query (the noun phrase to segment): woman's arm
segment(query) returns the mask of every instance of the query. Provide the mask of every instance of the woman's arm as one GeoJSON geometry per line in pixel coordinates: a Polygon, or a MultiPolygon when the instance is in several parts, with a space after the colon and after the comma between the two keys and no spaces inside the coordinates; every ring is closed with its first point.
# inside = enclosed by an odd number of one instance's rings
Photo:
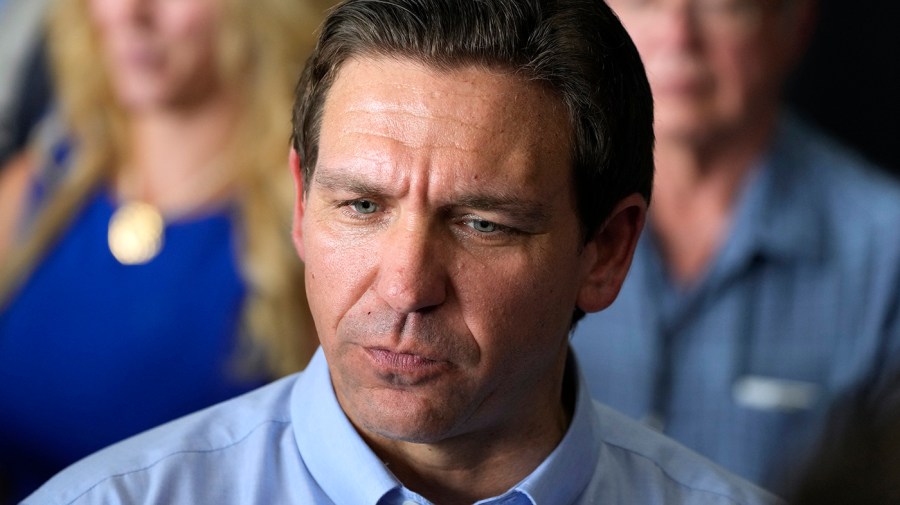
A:
{"type": "Polygon", "coordinates": [[[17,231],[27,204],[29,187],[34,169],[34,156],[30,150],[26,149],[21,153],[13,157],[0,171],[0,264],[6,258],[15,241],[17,231]]]}

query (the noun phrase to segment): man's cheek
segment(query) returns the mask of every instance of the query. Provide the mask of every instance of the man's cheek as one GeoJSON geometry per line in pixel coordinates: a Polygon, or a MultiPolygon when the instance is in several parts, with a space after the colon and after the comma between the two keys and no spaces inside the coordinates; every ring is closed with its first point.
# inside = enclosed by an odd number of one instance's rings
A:
{"type": "Polygon", "coordinates": [[[354,306],[358,305],[369,290],[373,272],[372,266],[366,259],[353,254],[341,254],[322,257],[316,264],[316,269],[308,275],[308,281],[310,302],[323,311],[329,314],[330,319],[334,320],[331,325],[337,325],[337,320],[351,311],[354,306]]]}

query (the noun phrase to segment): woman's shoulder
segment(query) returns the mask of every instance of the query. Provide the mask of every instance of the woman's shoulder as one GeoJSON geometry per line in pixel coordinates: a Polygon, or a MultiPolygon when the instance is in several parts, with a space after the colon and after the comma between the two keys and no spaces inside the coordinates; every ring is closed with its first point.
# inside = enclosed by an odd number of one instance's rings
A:
{"type": "Polygon", "coordinates": [[[50,112],[36,128],[27,147],[15,156],[0,169],[0,259],[4,256],[16,241],[17,237],[43,205],[48,197],[62,182],[69,170],[72,159],[73,142],[67,131],[59,114],[50,112]]]}
{"type": "Polygon", "coordinates": [[[31,184],[35,170],[35,156],[29,149],[14,157],[4,167],[0,168],[0,259],[4,258],[14,242],[22,220],[26,212],[31,184]]]}

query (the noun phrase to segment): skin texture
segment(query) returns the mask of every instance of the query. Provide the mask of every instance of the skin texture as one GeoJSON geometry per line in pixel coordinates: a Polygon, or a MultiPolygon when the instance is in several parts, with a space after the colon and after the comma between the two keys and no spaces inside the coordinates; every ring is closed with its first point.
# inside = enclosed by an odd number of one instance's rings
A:
{"type": "Polygon", "coordinates": [[[164,108],[184,108],[203,100],[217,85],[214,51],[220,7],[218,0],[89,0],[90,15],[98,33],[114,91],[124,107],[133,110],[164,108]]]}
{"type": "Polygon", "coordinates": [[[570,134],[566,114],[559,100],[542,88],[504,73],[469,67],[441,72],[407,60],[363,58],[345,62],[325,102],[318,163],[308,188],[303,188],[297,154],[290,155],[299,193],[294,234],[298,252],[306,262],[307,294],[338,399],[356,429],[408,487],[444,503],[469,502],[501,493],[528,474],[557,445],[569,422],[560,394],[573,307],[595,312],[612,302],[626,273],[647,206],[637,194],[620,201],[606,227],[584,245],[576,213],[569,155],[570,134]]]}

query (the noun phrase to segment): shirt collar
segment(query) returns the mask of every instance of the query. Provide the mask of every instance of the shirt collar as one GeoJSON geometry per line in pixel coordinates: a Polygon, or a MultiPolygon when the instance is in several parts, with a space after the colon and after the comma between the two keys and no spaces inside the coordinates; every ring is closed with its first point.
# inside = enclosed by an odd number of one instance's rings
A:
{"type": "Polygon", "coordinates": [[[328,367],[323,351],[319,348],[295,385],[292,393],[290,409],[297,446],[307,468],[316,482],[334,503],[375,504],[385,494],[400,484],[360,436],[342,410],[334,393],[328,367]],[[347,480],[352,474],[352,485],[347,480]]]}
{"type": "MultiPolygon", "coordinates": [[[[779,121],[773,141],[768,151],[759,158],[748,174],[737,200],[733,222],[726,240],[700,284],[709,287],[723,283],[745,271],[752,262],[758,259],[770,261],[815,261],[827,254],[827,230],[821,210],[821,193],[808,158],[810,134],[800,121],[787,114],[779,121]]],[[[638,275],[633,271],[648,269],[662,278],[667,278],[656,240],[651,233],[644,233],[639,242],[630,276],[638,275]]]]}
{"type": "Polygon", "coordinates": [[[818,201],[821,197],[816,180],[815,167],[811,167],[805,152],[808,148],[808,135],[802,124],[795,118],[788,115],[780,120],[770,149],[759,161],[739,205],[733,226],[732,243],[738,255],[742,249],[746,254],[760,254],[772,260],[815,260],[821,258],[824,251],[826,227],[822,221],[821,208],[818,201]]]}
{"type": "MultiPolygon", "coordinates": [[[[298,448],[311,475],[326,494],[336,503],[374,504],[388,494],[397,495],[396,491],[401,485],[363,440],[342,411],[334,393],[325,357],[320,347],[294,386],[290,406],[294,432],[298,448]],[[352,473],[354,485],[348,485],[347,476],[352,473]]],[[[479,502],[479,504],[508,503],[517,495],[524,495],[537,505],[572,504],[585,488],[593,475],[598,461],[596,435],[592,427],[593,403],[571,350],[567,359],[565,385],[576,388],[574,413],[569,428],[558,446],[532,473],[503,495],[479,502]]]]}
{"type": "Polygon", "coordinates": [[[581,374],[574,353],[570,350],[567,359],[564,387],[574,388],[575,406],[572,420],[562,440],[550,455],[533,472],[514,488],[525,494],[537,505],[554,504],[561,505],[575,503],[586,487],[595,473],[599,458],[597,436],[593,429],[592,420],[595,413],[587,384],[581,374]]]}

